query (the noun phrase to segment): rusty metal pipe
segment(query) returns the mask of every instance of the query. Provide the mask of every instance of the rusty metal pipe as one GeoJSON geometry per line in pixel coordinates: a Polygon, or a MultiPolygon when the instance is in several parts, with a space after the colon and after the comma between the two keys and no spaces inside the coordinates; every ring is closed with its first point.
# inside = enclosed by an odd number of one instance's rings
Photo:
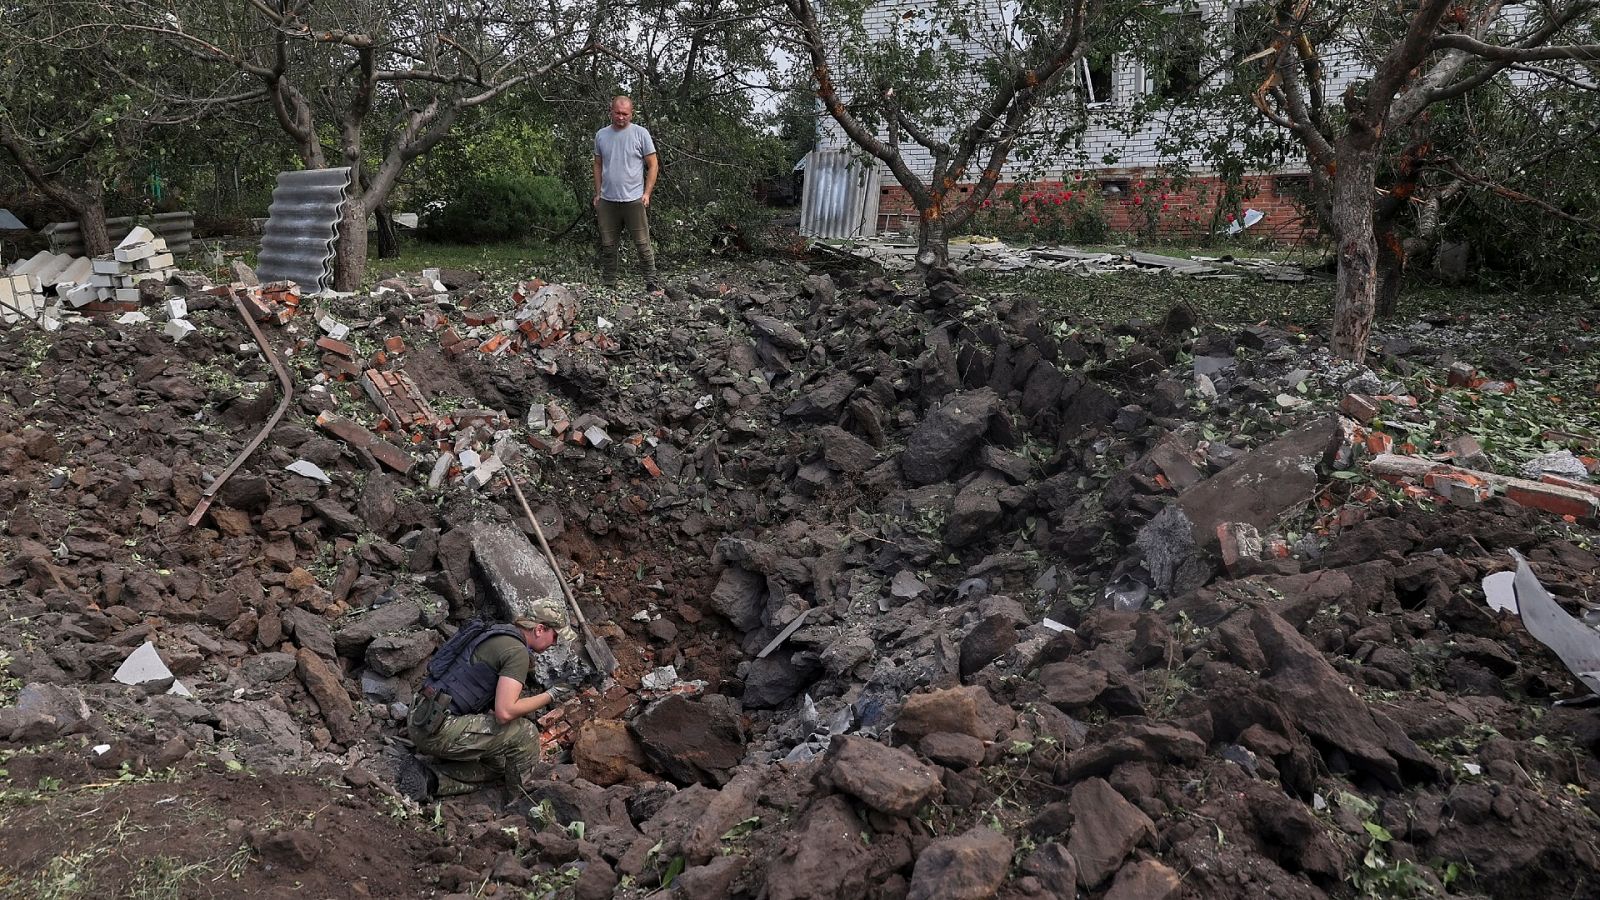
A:
{"type": "Polygon", "coordinates": [[[255,339],[258,348],[278,377],[283,396],[279,404],[264,426],[203,493],[200,501],[187,519],[187,524],[192,527],[198,524],[208,509],[215,495],[227,481],[259,447],[286,413],[293,398],[291,379],[287,370],[281,361],[271,349],[263,333],[242,300],[234,293],[232,299],[236,310],[242,318],[255,339]]]}

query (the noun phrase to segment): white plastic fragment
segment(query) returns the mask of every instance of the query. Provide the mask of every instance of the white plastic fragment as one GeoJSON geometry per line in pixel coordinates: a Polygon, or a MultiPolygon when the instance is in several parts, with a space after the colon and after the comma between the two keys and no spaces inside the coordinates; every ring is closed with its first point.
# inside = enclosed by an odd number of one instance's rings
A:
{"type": "MultiPolygon", "coordinates": [[[[113,676],[114,680],[122,684],[137,685],[173,677],[173,674],[161,658],[153,642],[147,641],[129,655],[113,676]]],[[[187,696],[194,696],[180,681],[174,680],[172,686],[166,693],[187,696]]]]}
{"type": "Polygon", "coordinates": [[[1073,628],[1048,617],[1041,619],[1041,625],[1050,630],[1058,633],[1075,632],[1073,628]]]}
{"type": "Polygon", "coordinates": [[[1600,633],[1587,626],[1561,608],[1532,572],[1526,560],[1514,549],[1509,551],[1517,562],[1514,584],[1517,605],[1523,622],[1529,633],[1556,654],[1571,673],[1592,692],[1600,693],[1600,633]]]}
{"type": "Polygon", "coordinates": [[[299,459],[285,467],[286,471],[327,484],[331,483],[331,478],[319,466],[305,459],[299,459]]]}
{"type": "Polygon", "coordinates": [[[1516,576],[1515,571],[1505,571],[1491,574],[1483,579],[1482,584],[1487,603],[1493,610],[1509,612],[1515,615],[1519,612],[1514,584],[1516,576]]]}
{"type": "Polygon", "coordinates": [[[100,744],[92,747],[91,750],[97,755],[103,755],[111,750],[111,745],[107,744],[100,744]]]}

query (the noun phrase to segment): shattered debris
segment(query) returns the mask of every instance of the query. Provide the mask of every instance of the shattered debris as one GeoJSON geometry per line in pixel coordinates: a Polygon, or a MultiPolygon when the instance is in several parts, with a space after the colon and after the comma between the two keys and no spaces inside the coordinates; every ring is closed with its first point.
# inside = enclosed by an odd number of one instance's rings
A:
{"type": "MultiPolygon", "coordinates": [[[[162,319],[201,325],[180,344],[138,325],[57,346],[45,376],[32,374],[3,334],[14,395],[56,383],[63,409],[0,407],[7,548],[0,646],[24,696],[0,711],[0,737],[30,748],[68,735],[87,766],[114,768],[164,744],[209,788],[270,792],[284,772],[342,773],[335,813],[418,816],[391,786],[419,665],[466,618],[562,591],[526,535],[548,534],[581,609],[620,663],[605,681],[570,647],[536,663],[535,681],[581,684],[578,696],[535,717],[544,754],[509,807],[490,793],[426,806],[431,825],[400,838],[442,890],[533,891],[550,872],[595,886],[579,896],[931,896],[960,885],[974,896],[1303,896],[1346,889],[1372,851],[1473,866],[1473,890],[1496,896],[1568,896],[1594,881],[1592,813],[1573,789],[1595,777],[1588,712],[1550,699],[1585,694],[1587,668],[1545,651],[1522,583],[1506,589],[1504,545],[1523,549],[1553,592],[1575,599],[1597,587],[1587,514],[1572,524],[1506,500],[1539,486],[1592,498],[1589,470],[1512,479],[1525,458],[1439,427],[1444,366],[1400,378],[1332,360],[1315,334],[1260,323],[1228,329],[1175,310],[1167,321],[1091,323],[1003,293],[974,306],[959,282],[921,288],[774,268],[770,277],[680,279],[647,308],[533,280],[508,289],[445,270],[386,278],[377,291],[299,316],[282,291],[171,284],[162,319]],[[290,413],[216,495],[201,528],[172,531],[272,406],[265,352],[279,353],[298,386],[290,413]],[[186,699],[103,682],[128,648],[143,643],[196,694],[186,699]],[[216,309],[237,299],[263,336],[216,309]],[[138,708],[138,746],[116,711],[138,708]],[[122,380],[79,379],[85,370],[131,372],[122,380]],[[526,487],[532,509],[513,503],[508,483],[526,487]]],[[[241,839],[275,861],[338,836],[314,824],[241,839]]],[[[1197,261],[1144,259],[1178,273],[1197,261]]]]}
{"type": "MultiPolygon", "coordinates": [[[[1212,279],[1235,279],[1253,276],[1265,281],[1307,282],[1312,276],[1299,266],[1266,259],[1203,257],[1180,258],[1138,251],[1120,252],[1094,252],[1065,247],[1026,246],[1014,247],[996,239],[971,239],[952,239],[949,245],[950,263],[958,271],[1011,271],[1034,269],[1066,272],[1082,276],[1105,275],[1130,272],[1212,279]]],[[[810,246],[814,252],[837,254],[875,263],[888,272],[908,272],[916,266],[916,242],[906,243],[886,233],[881,238],[846,241],[814,241],[810,246]]]]}

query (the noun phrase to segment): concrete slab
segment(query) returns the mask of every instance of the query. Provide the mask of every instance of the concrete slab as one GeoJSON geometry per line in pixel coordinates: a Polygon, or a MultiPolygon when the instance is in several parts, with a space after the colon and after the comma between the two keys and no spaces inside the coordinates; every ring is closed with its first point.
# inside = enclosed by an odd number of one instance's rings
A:
{"type": "Polygon", "coordinates": [[[480,523],[469,526],[474,559],[506,621],[531,612],[535,604],[554,602],[565,610],[565,601],[556,575],[537,548],[519,531],[509,525],[480,523]]]}

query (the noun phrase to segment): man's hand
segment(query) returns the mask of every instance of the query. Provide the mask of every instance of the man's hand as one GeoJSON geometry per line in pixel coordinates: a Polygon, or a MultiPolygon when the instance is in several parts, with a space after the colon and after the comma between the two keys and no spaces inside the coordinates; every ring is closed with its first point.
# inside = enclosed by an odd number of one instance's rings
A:
{"type": "Polygon", "coordinates": [[[649,208],[651,201],[651,195],[648,191],[641,196],[642,203],[645,208],[649,208]]]}
{"type": "Polygon", "coordinates": [[[547,692],[551,699],[551,705],[559,704],[574,697],[576,692],[574,688],[568,685],[558,685],[548,687],[547,692]]]}
{"type": "Polygon", "coordinates": [[[601,198],[600,194],[596,194],[593,198],[592,203],[593,207],[598,208],[601,198]]]}

